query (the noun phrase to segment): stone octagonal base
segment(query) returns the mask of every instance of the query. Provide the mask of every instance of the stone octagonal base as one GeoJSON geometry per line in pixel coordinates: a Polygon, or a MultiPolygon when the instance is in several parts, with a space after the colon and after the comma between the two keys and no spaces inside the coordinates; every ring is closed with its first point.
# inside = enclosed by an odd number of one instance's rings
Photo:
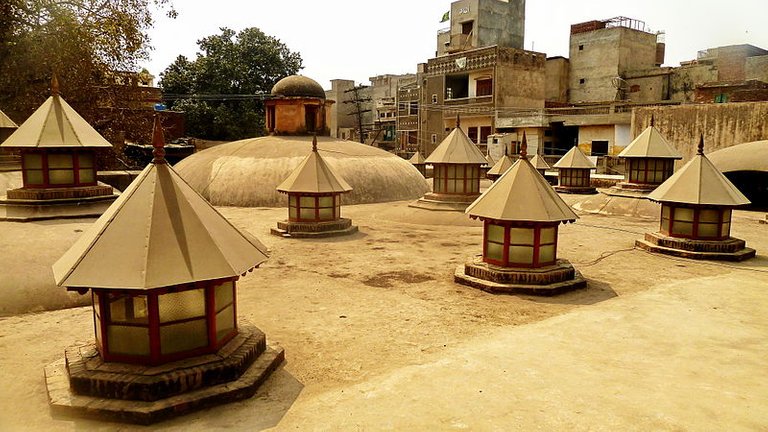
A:
{"type": "Polygon", "coordinates": [[[458,195],[431,193],[427,193],[425,196],[416,201],[409,204],[410,208],[411,207],[434,211],[458,211],[462,212],[481,195],[479,193],[470,195],[458,195]]]}
{"type": "Polygon", "coordinates": [[[575,187],[555,186],[554,188],[558,193],[577,194],[596,194],[597,192],[596,188],[592,187],[575,187]]]}
{"type": "Polygon", "coordinates": [[[558,260],[555,265],[534,269],[518,269],[504,268],[488,264],[482,261],[482,256],[478,255],[469,259],[465,264],[457,267],[454,276],[455,282],[493,293],[528,294],[534,295],[549,296],[560,294],[572,290],[586,287],[586,281],[578,271],[566,260],[558,260]]]}
{"type": "Polygon", "coordinates": [[[0,221],[16,221],[21,222],[51,219],[94,217],[101,216],[119,195],[103,195],[90,197],[37,200],[33,199],[12,199],[6,196],[0,196],[0,221]]]}
{"type": "Polygon", "coordinates": [[[284,359],[284,350],[267,347],[264,334],[254,326],[241,326],[240,333],[215,354],[201,356],[154,367],[115,363],[107,363],[100,360],[93,343],[71,347],[66,352],[66,357],[48,365],[45,369],[46,384],[51,408],[54,413],[141,424],[149,424],[211,406],[249,398],[284,359]]]}
{"type": "Polygon", "coordinates": [[[653,252],[686,258],[733,261],[740,261],[755,257],[756,250],[745,247],[745,241],[733,237],[723,240],[716,240],[710,241],[685,239],[666,236],[660,233],[646,233],[645,238],[636,240],[635,246],[639,248],[653,252]]]}
{"type": "Polygon", "coordinates": [[[350,219],[344,218],[340,218],[339,220],[326,222],[294,222],[285,220],[277,222],[277,228],[271,228],[270,233],[282,237],[309,238],[318,238],[347,235],[352,234],[358,231],[358,227],[353,225],[350,219]]]}

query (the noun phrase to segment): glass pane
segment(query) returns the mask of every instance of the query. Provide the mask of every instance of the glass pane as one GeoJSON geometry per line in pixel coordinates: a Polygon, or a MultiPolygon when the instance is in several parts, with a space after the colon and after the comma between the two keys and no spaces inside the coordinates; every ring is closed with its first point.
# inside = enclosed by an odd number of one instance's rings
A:
{"type": "Polygon", "coordinates": [[[114,354],[122,354],[146,356],[150,354],[149,333],[148,328],[142,327],[136,327],[109,325],[107,337],[108,348],[108,352],[114,354]]]}
{"type": "Polygon", "coordinates": [[[699,215],[699,221],[704,223],[708,222],[712,222],[716,223],[719,221],[720,211],[712,209],[701,209],[699,215]]]}
{"type": "Polygon", "coordinates": [[[540,244],[550,244],[555,243],[556,233],[556,227],[550,227],[548,228],[541,228],[540,233],[540,244]]]}
{"type": "Polygon", "coordinates": [[[48,154],[48,166],[50,169],[61,168],[73,168],[73,162],[72,155],[68,154],[48,154]]]}
{"type": "Polygon", "coordinates": [[[487,236],[488,240],[499,243],[503,243],[504,239],[504,227],[499,225],[487,224],[487,236]]]}
{"type": "Polygon", "coordinates": [[[74,172],[71,170],[49,170],[49,180],[50,184],[74,184],[74,172]]]}
{"type": "Polygon", "coordinates": [[[319,197],[319,202],[318,206],[321,207],[333,207],[334,203],[333,200],[333,196],[321,196],[323,197],[319,197]]]}
{"type": "Polygon", "coordinates": [[[296,206],[296,196],[294,195],[289,195],[289,206],[296,206]]]}
{"type": "Polygon", "coordinates": [[[301,208],[300,211],[300,219],[305,220],[315,220],[315,209],[313,208],[301,208]]]}
{"type": "Polygon", "coordinates": [[[108,297],[110,314],[110,322],[145,324],[148,323],[148,319],[147,296],[132,296],[113,294],[108,297]]]}
{"type": "Polygon", "coordinates": [[[718,224],[705,223],[707,224],[698,224],[698,237],[714,238],[719,236],[718,228],[718,224]]]}
{"type": "Polygon", "coordinates": [[[27,170],[26,173],[26,184],[31,185],[40,185],[44,184],[43,176],[43,172],[40,170],[27,170]]]}
{"type": "Polygon", "coordinates": [[[554,245],[546,245],[540,247],[539,263],[542,264],[551,263],[555,261],[556,255],[556,250],[554,245]]]}
{"type": "Polygon", "coordinates": [[[503,246],[500,244],[490,242],[486,242],[486,258],[487,258],[499,261],[503,260],[503,246]]]}
{"type": "Polygon", "coordinates": [[[89,153],[82,153],[78,154],[78,159],[79,167],[82,168],[90,168],[94,166],[93,159],[93,154],[89,153]]]}
{"type": "Polygon", "coordinates": [[[509,249],[509,258],[508,256],[509,263],[520,264],[524,264],[533,265],[533,246],[510,246],[509,249]]]}
{"type": "Polygon", "coordinates": [[[675,208],[674,217],[675,221],[684,221],[693,222],[694,210],[689,208],[675,208]]]}
{"type": "Polygon", "coordinates": [[[730,222],[731,218],[731,213],[733,212],[729,209],[727,209],[723,211],[723,221],[726,222],[730,222]]]}
{"type": "Polygon", "coordinates": [[[479,180],[480,179],[476,178],[471,182],[471,192],[475,193],[479,192],[479,180]]]}
{"type": "Polygon", "coordinates": [[[310,196],[301,196],[300,199],[300,206],[303,207],[315,207],[315,198],[310,196]]]}
{"type": "Polygon", "coordinates": [[[724,222],[721,227],[720,237],[724,238],[725,237],[729,237],[730,231],[730,222],[724,222]]]}
{"type": "Polygon", "coordinates": [[[227,305],[231,304],[233,301],[233,282],[225,282],[215,288],[215,309],[220,310],[227,305]]]}
{"type": "Polygon", "coordinates": [[[101,323],[98,318],[95,321],[95,335],[97,343],[98,346],[99,344],[99,347],[102,347],[101,323]]]}
{"type": "Polygon", "coordinates": [[[159,308],[159,318],[161,323],[186,319],[203,316],[205,315],[205,298],[203,288],[179,292],[164,294],[158,296],[159,308]]]}
{"type": "Polygon", "coordinates": [[[454,193],[457,191],[456,188],[456,180],[452,180],[450,179],[448,180],[447,181],[447,192],[450,193],[454,193]]]}
{"type": "Polygon", "coordinates": [[[447,168],[447,177],[450,178],[455,178],[456,176],[456,166],[454,165],[448,165],[447,168]]]}
{"type": "Polygon", "coordinates": [[[662,218],[669,219],[670,215],[670,207],[665,205],[663,206],[662,207],[662,218]]]}
{"type": "Polygon", "coordinates": [[[639,177],[639,172],[636,170],[631,170],[630,173],[630,181],[635,182],[637,182],[639,177]]]}
{"type": "Polygon", "coordinates": [[[207,346],[208,342],[207,327],[205,319],[201,319],[193,321],[169,325],[160,327],[160,334],[161,354],[168,354],[186,351],[207,346]]]}
{"type": "Polygon", "coordinates": [[[323,208],[318,211],[320,220],[332,220],[334,219],[333,208],[323,208]]]}
{"type": "Polygon", "coordinates": [[[289,218],[292,219],[296,219],[297,217],[297,208],[295,207],[290,207],[289,210],[289,218]]]}
{"type": "Polygon", "coordinates": [[[216,335],[217,341],[221,341],[223,337],[230,333],[234,329],[235,325],[234,320],[234,308],[230,306],[220,311],[216,316],[216,335]]]}
{"type": "Polygon", "coordinates": [[[42,169],[42,154],[23,154],[23,164],[25,168],[30,169],[42,169]]]}
{"type": "Polygon", "coordinates": [[[515,244],[534,245],[534,228],[510,228],[510,244],[515,244]]]}
{"type": "Polygon", "coordinates": [[[82,183],[93,183],[95,182],[94,173],[93,169],[89,168],[90,169],[80,169],[79,172],[79,182],[82,183]]]}
{"type": "Polygon", "coordinates": [[[436,192],[444,192],[444,187],[442,178],[436,176],[433,180],[433,191],[436,192]]]}
{"type": "Polygon", "coordinates": [[[685,235],[689,236],[692,235],[692,229],[693,225],[692,222],[684,222],[674,221],[673,226],[672,234],[681,235],[685,235]]]}

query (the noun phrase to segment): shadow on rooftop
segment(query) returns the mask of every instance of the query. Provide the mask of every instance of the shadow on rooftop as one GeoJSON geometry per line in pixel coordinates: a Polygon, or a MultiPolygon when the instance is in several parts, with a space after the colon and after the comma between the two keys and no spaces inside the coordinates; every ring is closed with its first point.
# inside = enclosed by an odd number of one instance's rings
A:
{"type": "Polygon", "coordinates": [[[592,305],[617,297],[617,293],[613,290],[610,284],[594,279],[587,278],[587,287],[556,296],[551,297],[529,296],[525,296],[526,299],[537,303],[550,304],[592,305]]]}

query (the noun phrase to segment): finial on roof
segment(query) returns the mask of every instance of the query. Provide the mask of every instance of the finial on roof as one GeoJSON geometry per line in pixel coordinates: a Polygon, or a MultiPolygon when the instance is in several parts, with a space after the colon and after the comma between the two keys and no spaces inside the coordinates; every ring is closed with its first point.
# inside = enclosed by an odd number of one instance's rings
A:
{"type": "Polygon", "coordinates": [[[152,163],[157,164],[163,164],[167,163],[165,159],[164,141],[164,137],[159,115],[156,114],[154,117],[153,137],[152,146],[154,147],[153,152],[154,159],[153,159],[152,163]]]}
{"type": "Polygon", "coordinates": [[[316,134],[313,136],[312,149],[313,152],[317,152],[317,136],[316,134]]]}
{"type": "Polygon", "coordinates": [[[57,78],[57,74],[54,72],[52,77],[51,84],[51,95],[54,96],[58,96],[59,94],[59,83],[57,78]]]}
{"type": "Polygon", "coordinates": [[[653,127],[655,126],[655,122],[654,115],[652,114],[650,122],[650,126],[653,127]]]}
{"type": "Polygon", "coordinates": [[[525,131],[524,130],[520,150],[520,159],[524,161],[527,157],[527,139],[525,131]]]}
{"type": "Polygon", "coordinates": [[[456,128],[459,128],[460,126],[460,114],[457,113],[456,124],[456,128]]]}
{"type": "Polygon", "coordinates": [[[698,146],[698,150],[697,154],[700,155],[704,155],[704,143],[703,134],[701,134],[700,137],[700,141],[698,146]]]}

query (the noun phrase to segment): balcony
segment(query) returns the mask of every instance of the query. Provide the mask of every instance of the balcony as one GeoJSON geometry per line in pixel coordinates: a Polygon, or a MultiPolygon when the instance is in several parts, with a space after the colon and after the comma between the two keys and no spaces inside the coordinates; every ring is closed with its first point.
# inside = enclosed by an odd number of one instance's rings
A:
{"type": "Polygon", "coordinates": [[[469,50],[476,48],[471,44],[472,33],[468,34],[452,34],[450,37],[450,42],[446,48],[447,53],[452,53],[469,50]]]}

